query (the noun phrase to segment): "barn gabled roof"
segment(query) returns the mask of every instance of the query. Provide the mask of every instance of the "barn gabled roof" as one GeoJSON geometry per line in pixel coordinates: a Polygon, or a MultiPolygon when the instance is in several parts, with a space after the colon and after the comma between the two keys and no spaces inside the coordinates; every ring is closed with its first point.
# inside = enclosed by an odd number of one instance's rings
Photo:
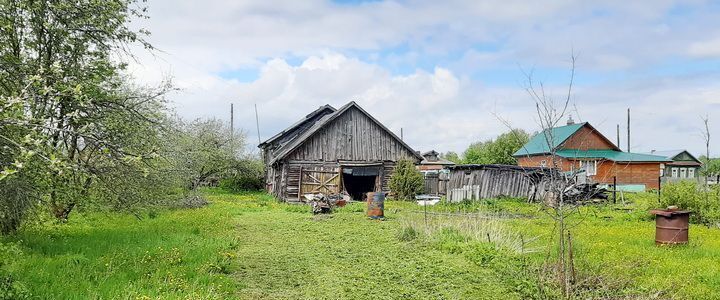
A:
{"type": "Polygon", "coordinates": [[[305,125],[311,121],[317,116],[324,113],[329,114],[335,112],[336,110],[333,106],[327,105],[320,106],[319,108],[305,116],[304,118],[293,124],[289,127],[275,135],[263,142],[258,145],[259,148],[263,148],[267,145],[279,139],[287,137],[290,133],[298,133],[302,134],[302,132],[310,128],[312,126],[307,126],[303,131],[301,127],[305,125]]]}
{"type": "Polygon", "coordinates": [[[309,128],[295,138],[278,149],[277,154],[269,163],[272,164],[282,159],[291,153],[300,146],[301,146],[303,142],[312,136],[319,130],[340,116],[351,108],[356,108],[389,134],[393,138],[409,151],[420,161],[421,161],[425,158],[415,151],[390,130],[353,101],[352,101],[331,113],[324,116],[316,122],[309,128]]]}

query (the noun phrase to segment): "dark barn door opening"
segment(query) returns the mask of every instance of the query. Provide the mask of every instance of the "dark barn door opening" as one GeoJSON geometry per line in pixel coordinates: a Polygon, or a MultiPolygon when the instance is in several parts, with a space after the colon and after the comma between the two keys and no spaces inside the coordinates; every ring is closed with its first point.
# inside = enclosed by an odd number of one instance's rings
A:
{"type": "Polygon", "coordinates": [[[360,201],[364,200],[366,193],[376,191],[376,186],[377,178],[380,174],[380,168],[375,166],[369,167],[364,166],[362,167],[352,166],[354,167],[344,167],[342,171],[342,178],[344,189],[352,198],[353,200],[360,201]]]}

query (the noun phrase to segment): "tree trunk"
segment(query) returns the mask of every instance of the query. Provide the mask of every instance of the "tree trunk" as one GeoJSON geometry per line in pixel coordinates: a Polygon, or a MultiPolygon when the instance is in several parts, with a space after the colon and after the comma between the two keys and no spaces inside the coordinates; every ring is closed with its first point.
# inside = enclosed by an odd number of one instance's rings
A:
{"type": "Polygon", "coordinates": [[[56,219],[62,223],[66,223],[68,220],[69,215],[74,208],[76,204],[73,202],[70,203],[65,205],[63,204],[57,204],[52,206],[53,213],[56,219]]]}

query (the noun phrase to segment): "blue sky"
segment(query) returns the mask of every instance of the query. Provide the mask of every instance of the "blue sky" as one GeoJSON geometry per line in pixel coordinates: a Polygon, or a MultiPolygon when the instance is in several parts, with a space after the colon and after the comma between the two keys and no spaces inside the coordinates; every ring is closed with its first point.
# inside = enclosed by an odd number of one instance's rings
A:
{"type": "Polygon", "coordinates": [[[256,141],[254,111],[246,109],[257,103],[261,118],[261,139],[271,136],[318,106],[328,103],[338,107],[353,99],[396,132],[403,128],[409,143],[419,150],[461,151],[472,142],[493,138],[513,126],[532,132],[539,128],[531,100],[524,89],[528,83],[524,72],[532,72],[535,83],[542,81],[549,95],[561,100],[569,79],[571,54],[577,55],[571,113],[576,120],[588,121],[611,137],[617,123],[624,127],[625,109],[633,109],[633,151],[686,148],[697,154],[703,149],[699,135],[701,114],[710,116],[713,132],[720,129],[713,120],[720,112],[720,7],[719,2],[658,0],[650,1],[325,1],[315,0],[294,2],[213,0],[200,7],[190,3],[160,0],[149,3],[151,19],[139,24],[153,32],[149,40],[164,52],[142,56],[132,70],[140,80],[153,81],[169,75],[183,91],[171,97],[179,114],[188,118],[211,117],[226,119],[230,101],[241,108],[236,126],[247,129],[249,141],[256,141]]]}

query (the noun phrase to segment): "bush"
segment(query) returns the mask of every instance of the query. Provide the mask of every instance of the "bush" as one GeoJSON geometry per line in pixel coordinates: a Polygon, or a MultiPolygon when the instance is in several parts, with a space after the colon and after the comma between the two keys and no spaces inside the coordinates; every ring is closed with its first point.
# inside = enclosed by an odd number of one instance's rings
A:
{"type": "Polygon", "coordinates": [[[407,160],[402,160],[398,162],[394,172],[390,179],[389,185],[391,190],[396,193],[398,200],[412,200],[418,194],[424,192],[424,184],[425,184],[423,176],[415,167],[414,162],[407,160]]]}
{"type": "Polygon", "coordinates": [[[31,181],[21,175],[16,177],[6,178],[0,181],[0,234],[6,234],[13,233],[18,229],[40,197],[31,181]]]}
{"type": "Polygon", "coordinates": [[[232,167],[223,177],[220,181],[219,186],[223,189],[234,192],[249,191],[259,191],[264,189],[263,166],[262,161],[255,159],[248,159],[246,160],[242,160],[236,161],[232,167]]]}
{"type": "Polygon", "coordinates": [[[9,300],[30,299],[31,295],[27,288],[22,284],[14,279],[11,275],[5,274],[0,273],[0,300],[9,300]]]}
{"type": "Polygon", "coordinates": [[[240,174],[235,176],[228,178],[221,179],[219,186],[223,189],[230,191],[236,192],[247,191],[258,191],[264,189],[264,181],[262,177],[255,176],[251,175],[240,174]]]}
{"type": "Polygon", "coordinates": [[[720,187],[714,186],[707,190],[695,181],[682,181],[675,183],[667,184],[662,187],[661,196],[660,208],[664,208],[672,205],[677,206],[682,209],[694,211],[691,217],[694,222],[712,224],[720,222],[720,187]]]}

